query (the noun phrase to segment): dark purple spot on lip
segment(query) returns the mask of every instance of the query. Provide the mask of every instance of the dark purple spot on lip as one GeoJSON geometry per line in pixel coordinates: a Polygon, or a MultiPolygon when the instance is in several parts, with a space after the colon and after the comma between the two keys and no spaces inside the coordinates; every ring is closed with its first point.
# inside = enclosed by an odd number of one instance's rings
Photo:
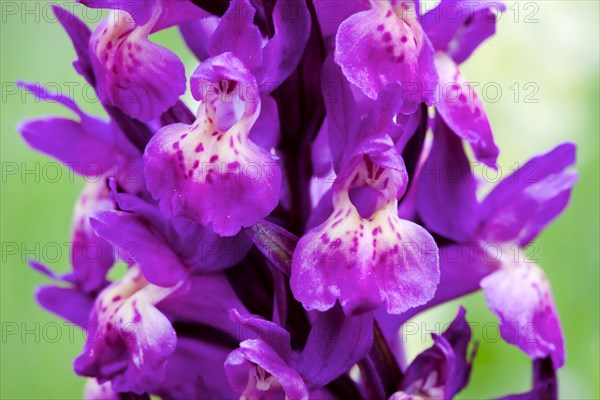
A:
{"type": "Polygon", "coordinates": [[[213,137],[218,135],[220,133],[218,131],[214,131],[211,135],[212,137],[213,135],[213,137]]]}
{"type": "Polygon", "coordinates": [[[117,296],[114,296],[112,300],[113,302],[117,302],[117,301],[121,300],[121,296],[119,295],[115,295],[117,296]]]}
{"type": "Polygon", "coordinates": [[[174,142],[172,146],[174,150],[175,149],[179,149],[179,142],[174,142]]]}
{"type": "Polygon", "coordinates": [[[392,16],[392,12],[391,10],[387,10],[389,11],[387,12],[385,17],[388,18],[392,16]]]}
{"type": "Polygon", "coordinates": [[[209,161],[212,163],[216,162],[219,158],[219,156],[217,155],[213,155],[210,159],[209,161]]]}
{"type": "Polygon", "coordinates": [[[384,30],[385,28],[383,24],[379,24],[381,25],[378,25],[377,30],[380,31],[380,32],[384,30]]]}
{"type": "Polygon", "coordinates": [[[203,144],[201,143],[199,143],[195,149],[195,152],[198,153],[204,150],[203,144]]]}
{"type": "Polygon", "coordinates": [[[406,43],[408,40],[407,36],[403,35],[401,38],[401,42],[404,43],[406,43]]]}
{"type": "Polygon", "coordinates": [[[227,167],[228,167],[228,169],[234,170],[238,168],[239,168],[240,165],[239,162],[235,161],[236,162],[229,163],[227,167]]]}
{"type": "Polygon", "coordinates": [[[197,169],[198,168],[200,163],[199,160],[195,160],[195,161],[192,168],[195,169],[197,169]]]}
{"type": "Polygon", "coordinates": [[[110,42],[109,40],[106,47],[108,47],[106,48],[110,50],[113,46],[112,40],[110,42]]]}
{"type": "Polygon", "coordinates": [[[390,33],[389,32],[385,32],[382,37],[384,42],[390,42],[392,39],[392,37],[390,33]]]}
{"type": "Polygon", "coordinates": [[[401,54],[399,57],[398,55],[397,62],[400,63],[404,62],[405,56],[404,54],[401,54]]]}

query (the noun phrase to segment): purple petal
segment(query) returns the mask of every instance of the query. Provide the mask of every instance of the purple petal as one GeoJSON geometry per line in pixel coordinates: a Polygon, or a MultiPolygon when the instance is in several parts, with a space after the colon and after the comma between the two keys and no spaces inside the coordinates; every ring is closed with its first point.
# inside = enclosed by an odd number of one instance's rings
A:
{"type": "Polygon", "coordinates": [[[129,262],[137,262],[149,281],[160,286],[169,287],[184,279],[188,272],[178,256],[162,237],[149,228],[140,217],[127,213],[116,211],[104,211],[96,214],[91,220],[92,226],[97,234],[111,243],[118,250],[118,254],[129,262]]]}
{"type": "Polygon", "coordinates": [[[269,94],[265,96],[261,96],[261,111],[259,116],[251,130],[249,136],[250,140],[262,148],[268,151],[276,147],[279,142],[281,133],[280,128],[280,124],[277,103],[269,94]]]}
{"type": "Polygon", "coordinates": [[[529,243],[540,233],[542,229],[560,214],[568,204],[572,188],[578,179],[578,173],[564,170],[575,162],[575,145],[568,143],[559,146],[550,152],[532,159],[497,185],[495,189],[486,197],[481,206],[481,236],[487,240],[505,242],[517,240],[521,246],[525,246],[529,243]]]}
{"type": "Polygon", "coordinates": [[[263,38],[257,26],[253,24],[253,21],[256,11],[248,0],[234,0],[229,3],[229,7],[227,11],[223,16],[220,23],[210,39],[208,46],[208,51],[211,55],[216,56],[222,53],[230,52],[243,62],[247,69],[252,69],[262,64],[262,50],[263,38]]]}
{"type": "Polygon", "coordinates": [[[352,15],[358,12],[367,10],[370,8],[370,4],[369,0],[339,0],[335,1],[327,0],[315,0],[314,3],[321,31],[324,37],[329,37],[335,35],[341,23],[352,15]]]}
{"type": "Polygon", "coordinates": [[[508,265],[486,277],[480,282],[490,309],[499,317],[501,334],[506,341],[516,345],[533,359],[551,356],[556,367],[560,368],[564,363],[564,341],[557,312],[552,295],[549,283],[541,268],[534,263],[525,261],[508,265]]]}
{"type": "Polygon", "coordinates": [[[455,365],[454,374],[451,378],[450,391],[450,395],[453,396],[467,386],[469,381],[473,359],[475,355],[476,347],[469,353],[467,352],[472,336],[471,329],[465,317],[466,310],[461,306],[456,317],[447,329],[443,332],[442,336],[446,339],[451,346],[455,355],[455,365]]]}
{"type": "Polygon", "coordinates": [[[98,119],[89,116],[81,111],[73,100],[63,95],[50,93],[41,86],[22,82],[17,82],[20,87],[34,94],[37,99],[44,101],[58,102],[76,113],[80,118],[79,122],[70,119],[53,117],[43,118],[26,121],[19,125],[18,129],[27,143],[34,148],[57,159],[79,174],[91,176],[95,178],[111,169],[118,161],[114,141],[116,133],[110,125],[98,119]],[[70,146],[64,146],[67,142],[70,146]]]}
{"type": "Polygon", "coordinates": [[[72,228],[71,251],[71,261],[73,265],[73,272],[72,277],[77,285],[86,293],[91,293],[101,288],[106,282],[106,275],[115,262],[115,256],[114,251],[110,243],[98,236],[90,226],[90,216],[95,212],[114,209],[115,205],[110,196],[104,181],[87,183],[77,202],[74,212],[72,228]]]}
{"type": "Polygon", "coordinates": [[[273,349],[284,361],[289,362],[291,358],[292,352],[290,341],[290,335],[288,331],[276,324],[256,315],[248,314],[241,315],[236,309],[232,309],[229,313],[231,320],[242,326],[242,327],[255,333],[259,339],[263,341],[273,349]]]}
{"type": "Polygon", "coordinates": [[[184,337],[178,337],[176,348],[167,365],[165,379],[156,391],[156,395],[166,399],[198,399],[205,398],[225,400],[235,398],[235,395],[229,386],[223,366],[230,349],[201,341],[184,337]]]}
{"type": "Polygon", "coordinates": [[[123,193],[117,193],[113,187],[113,193],[121,210],[128,211],[143,219],[143,224],[147,225],[147,231],[156,234],[168,245],[190,271],[196,272],[211,272],[221,270],[236,264],[246,255],[252,245],[251,241],[245,234],[241,233],[233,237],[222,238],[206,227],[186,218],[178,218],[166,219],[155,204],[151,204],[137,197],[123,193]]]}
{"type": "Polygon", "coordinates": [[[197,99],[203,99],[196,123],[192,125],[174,124],[161,129],[150,142],[145,153],[145,173],[151,193],[160,201],[161,210],[167,217],[180,216],[192,219],[204,225],[211,225],[215,232],[223,236],[234,236],[243,227],[251,226],[271,212],[278,203],[282,177],[280,167],[272,155],[249,140],[248,136],[260,110],[260,98],[255,96],[256,82],[238,59],[227,53],[203,62],[192,78],[192,92],[197,99]],[[239,105],[244,106],[241,117],[231,119],[232,112],[219,112],[239,105]]]}
{"type": "Polygon", "coordinates": [[[134,21],[138,25],[144,25],[148,23],[152,23],[156,25],[153,31],[163,29],[173,25],[204,17],[207,13],[197,6],[192,1],[186,0],[154,0],[150,1],[146,0],[77,0],[81,3],[91,8],[99,8],[125,11],[129,15],[120,14],[119,18],[129,21],[134,21]]]}
{"type": "Polygon", "coordinates": [[[446,237],[460,242],[464,242],[471,238],[478,223],[478,214],[479,204],[476,197],[477,184],[472,172],[470,163],[463,148],[462,141],[452,133],[440,118],[436,118],[433,144],[426,161],[422,167],[417,183],[417,201],[419,213],[428,229],[446,237]]]}
{"type": "Polygon", "coordinates": [[[494,168],[499,151],[494,142],[492,131],[482,103],[472,84],[467,81],[460,71],[456,63],[448,56],[442,53],[436,53],[435,62],[439,75],[439,86],[441,90],[439,100],[436,105],[436,110],[447,125],[454,133],[469,143],[473,149],[476,159],[494,168]]]}
{"type": "Polygon", "coordinates": [[[373,343],[373,315],[369,313],[358,316],[346,317],[339,306],[318,316],[308,338],[307,343],[301,355],[295,364],[307,383],[315,387],[323,387],[348,370],[367,354],[373,343]]]}
{"type": "Polygon", "coordinates": [[[472,2],[468,0],[442,0],[436,8],[423,15],[420,20],[423,27],[436,51],[442,51],[448,54],[458,65],[466,60],[480,44],[495,33],[497,18],[495,13],[505,11],[504,3],[491,1],[472,2]]]}
{"type": "Polygon", "coordinates": [[[41,286],[36,291],[36,299],[43,308],[65,319],[82,327],[85,327],[89,320],[91,311],[93,306],[93,298],[76,288],[66,288],[54,286],[41,286]]]}
{"type": "Polygon", "coordinates": [[[121,18],[117,17],[109,22],[105,20],[99,24],[92,35],[90,48],[95,75],[98,81],[97,91],[103,103],[118,107],[131,117],[146,121],[159,116],[176,103],[180,95],[185,92],[186,82],[184,66],[176,54],[165,48],[151,42],[147,39],[148,31],[147,26],[138,26],[121,18]]]}
{"type": "Polygon", "coordinates": [[[322,78],[322,85],[327,113],[329,147],[331,151],[332,160],[334,164],[334,168],[339,171],[342,164],[346,162],[348,152],[354,150],[356,138],[358,135],[358,129],[360,125],[360,114],[351,89],[338,66],[334,62],[332,57],[328,57],[323,67],[322,78]]]}
{"type": "Polygon", "coordinates": [[[183,24],[179,28],[182,36],[185,42],[194,55],[201,61],[202,61],[210,57],[207,47],[211,36],[219,24],[219,18],[215,16],[207,16],[207,17],[183,24]]]}
{"type": "Polygon", "coordinates": [[[87,25],[76,16],[59,6],[53,5],[52,10],[54,14],[63,27],[70,38],[78,58],[73,63],[75,70],[84,77],[87,82],[95,87],[95,79],[88,51],[89,43],[91,32],[87,25]]]}
{"type": "Polygon", "coordinates": [[[433,296],[439,280],[438,249],[432,237],[421,227],[409,221],[399,219],[397,215],[397,195],[406,184],[405,172],[381,167],[375,164],[365,155],[354,159],[336,181],[333,188],[333,214],[321,225],[309,231],[299,242],[293,255],[291,285],[295,298],[301,302],[306,309],[324,311],[331,308],[339,300],[347,316],[377,309],[383,302],[387,303],[387,312],[397,314],[429,301],[433,296]],[[349,197],[350,189],[367,185],[379,192],[376,212],[367,219],[361,216],[349,197]]]}
{"type": "Polygon", "coordinates": [[[335,60],[348,80],[362,90],[368,97],[375,99],[388,84],[398,82],[402,88],[405,101],[405,113],[412,113],[423,100],[430,106],[433,101],[433,92],[426,89],[436,87],[437,77],[433,63],[433,48],[424,34],[416,18],[416,14],[410,10],[411,5],[407,2],[398,3],[394,6],[387,2],[372,2],[372,9],[354,14],[341,24],[336,37],[335,60]]]}
{"type": "Polygon", "coordinates": [[[157,304],[158,309],[175,318],[200,324],[205,324],[225,331],[238,340],[246,339],[235,323],[230,320],[228,312],[232,309],[238,309],[245,313],[248,313],[223,273],[207,273],[205,274],[192,275],[174,291],[157,304]]]}
{"type": "Polygon", "coordinates": [[[470,327],[465,319],[465,310],[461,307],[456,317],[442,335],[433,334],[434,345],[418,355],[405,371],[401,387],[402,391],[397,394],[398,399],[403,397],[399,394],[412,395],[428,395],[433,398],[451,399],[468,384],[474,353],[466,354],[472,336],[470,327]]]}
{"type": "Polygon", "coordinates": [[[480,281],[487,276],[501,267],[500,262],[487,255],[482,247],[475,242],[469,242],[462,244],[454,244],[441,247],[439,251],[440,267],[440,281],[435,294],[432,300],[424,305],[412,309],[402,314],[392,326],[393,333],[395,334],[400,325],[415,315],[442,303],[467,295],[480,289],[480,281]]]}
{"type": "Polygon", "coordinates": [[[262,65],[253,71],[261,88],[268,87],[270,92],[285,81],[298,65],[309,37],[311,29],[311,18],[305,3],[294,0],[278,0],[273,7],[273,20],[274,34],[264,47],[262,53],[262,65]]]}
{"type": "Polygon", "coordinates": [[[94,378],[88,378],[84,387],[84,396],[83,396],[85,400],[120,400],[119,394],[112,390],[112,386],[110,382],[106,382],[101,384],[94,378]]]}
{"type": "Polygon", "coordinates": [[[233,351],[227,358],[225,365],[225,369],[230,385],[237,394],[259,400],[275,398],[287,398],[291,400],[308,400],[308,391],[304,382],[298,373],[287,364],[271,347],[261,340],[247,340],[239,344],[240,348],[233,351]]]}
{"type": "Polygon", "coordinates": [[[97,378],[101,382],[111,380],[113,390],[120,392],[133,392],[139,394],[151,391],[159,385],[164,377],[166,362],[175,349],[176,336],[169,320],[155,308],[154,304],[166,296],[170,290],[156,287],[147,283],[137,268],[132,268],[122,280],[116,282],[103,291],[97,299],[91,321],[87,326],[87,338],[82,354],[74,361],[74,367],[77,374],[97,378]]]}
{"type": "MultiPolygon", "coordinates": [[[[76,0],[86,6],[92,8],[99,8],[117,10],[122,10],[129,14],[127,17],[140,25],[147,23],[156,7],[156,1],[140,0],[123,1],[121,0],[76,0]]],[[[126,18],[124,15],[120,18],[126,18]]]]}

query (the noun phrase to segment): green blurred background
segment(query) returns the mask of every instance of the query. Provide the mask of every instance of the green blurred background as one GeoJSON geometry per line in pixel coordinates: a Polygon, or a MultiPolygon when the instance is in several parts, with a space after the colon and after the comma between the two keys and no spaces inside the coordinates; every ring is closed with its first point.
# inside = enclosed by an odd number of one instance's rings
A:
{"type": "MultiPolygon", "coordinates": [[[[502,150],[500,164],[505,174],[513,164],[547,151],[564,140],[578,143],[578,169],[580,178],[568,210],[540,236],[538,258],[552,285],[556,303],[561,315],[568,353],[566,366],[560,371],[561,399],[600,399],[599,370],[599,263],[599,108],[599,4],[597,0],[571,1],[508,2],[508,10],[500,19],[497,35],[476,52],[463,68],[469,80],[490,88],[484,95],[497,142],[502,150]],[[499,87],[503,91],[499,97],[493,89],[499,87]]],[[[83,183],[51,160],[30,150],[15,131],[15,125],[24,118],[51,114],[70,115],[57,105],[40,103],[15,91],[14,80],[21,79],[40,82],[52,89],[73,94],[85,110],[100,114],[101,108],[70,65],[75,55],[68,39],[51,14],[49,2],[1,0],[1,164],[1,318],[2,322],[0,392],[1,399],[63,399],[80,398],[84,381],[72,372],[71,363],[82,347],[82,335],[74,332],[59,319],[39,309],[33,299],[33,288],[48,279],[31,271],[26,264],[27,257],[43,258],[58,271],[66,271],[72,207],[83,183]]],[[[528,390],[530,383],[530,362],[518,349],[495,339],[494,332],[475,328],[475,336],[480,345],[470,386],[461,394],[461,398],[489,398],[528,390]]],[[[483,326],[496,321],[479,293],[433,310],[412,321],[425,330],[434,331],[452,319],[459,303],[467,307],[469,321],[483,326]]],[[[157,34],[155,40],[175,50],[183,58],[189,74],[195,66],[193,58],[183,45],[176,29],[157,34]]],[[[429,339],[412,335],[409,341],[408,355],[412,356],[430,344],[429,339]]],[[[99,20],[101,13],[92,10],[82,14],[92,25],[99,20]]],[[[59,2],[81,15],[84,9],[70,1],[59,2]]]]}

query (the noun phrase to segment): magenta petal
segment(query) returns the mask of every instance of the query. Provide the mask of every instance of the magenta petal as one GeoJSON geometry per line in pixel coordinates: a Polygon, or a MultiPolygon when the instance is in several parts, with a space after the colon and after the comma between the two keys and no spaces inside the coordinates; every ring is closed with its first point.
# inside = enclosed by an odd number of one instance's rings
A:
{"type": "Polygon", "coordinates": [[[170,107],[174,105],[186,89],[186,82],[184,66],[176,54],[165,48],[151,42],[147,39],[148,27],[129,25],[118,17],[115,22],[104,22],[98,25],[91,38],[90,49],[95,74],[98,81],[97,91],[103,103],[116,106],[131,117],[146,121],[159,116],[170,107]]]}
{"type": "Polygon", "coordinates": [[[157,234],[140,218],[132,214],[116,211],[107,211],[96,214],[91,220],[92,228],[103,238],[109,241],[117,250],[119,255],[129,261],[138,263],[148,280],[157,285],[167,287],[172,286],[187,276],[187,271],[181,260],[161,236],[157,234]]]}
{"type": "Polygon", "coordinates": [[[294,0],[278,0],[273,6],[273,19],[274,35],[263,48],[262,57],[263,61],[261,67],[252,70],[262,88],[268,88],[270,92],[285,81],[298,65],[309,37],[311,26],[311,18],[305,3],[294,0]]]}
{"type": "Polygon", "coordinates": [[[211,55],[216,56],[222,53],[230,52],[243,62],[247,69],[252,69],[262,64],[262,50],[263,38],[257,26],[253,24],[253,21],[256,11],[248,0],[234,0],[229,3],[229,7],[217,28],[212,35],[208,44],[208,51],[211,55]]]}
{"type": "Polygon", "coordinates": [[[227,358],[225,365],[225,370],[230,384],[234,391],[240,395],[259,400],[264,400],[284,397],[290,400],[308,400],[308,391],[304,382],[298,373],[269,346],[261,340],[247,340],[239,344],[240,348],[233,351],[227,358]]]}
{"type": "Polygon", "coordinates": [[[475,178],[472,173],[471,166],[463,148],[462,141],[452,133],[440,118],[436,118],[433,145],[417,179],[417,202],[419,214],[429,229],[448,238],[461,242],[469,241],[479,221],[478,216],[479,204],[476,197],[477,186],[475,178]]]}
{"type": "Polygon", "coordinates": [[[112,381],[112,388],[118,392],[134,392],[138,394],[151,391],[159,385],[164,377],[166,362],[175,349],[176,335],[170,321],[153,306],[171,291],[148,284],[136,267],[130,269],[123,279],[114,283],[103,291],[97,299],[90,323],[86,325],[87,331],[87,338],[82,354],[74,361],[74,367],[77,374],[97,378],[102,382],[108,380],[112,381]]]}
{"type": "Polygon", "coordinates": [[[422,100],[431,105],[434,93],[426,89],[433,89],[437,81],[433,60],[433,49],[416,19],[416,14],[401,7],[409,3],[398,4],[394,7],[389,2],[372,2],[372,9],[354,14],[341,24],[336,37],[335,61],[341,68],[347,79],[369,97],[375,99],[388,84],[397,82],[401,85],[405,99],[406,113],[413,112],[422,100]]]}
{"type": "Polygon", "coordinates": [[[481,207],[481,235],[487,240],[505,242],[517,240],[521,246],[525,246],[535,238],[547,224],[559,215],[569,202],[571,190],[578,179],[577,172],[564,170],[575,162],[575,146],[570,143],[565,143],[543,155],[533,158],[512,174],[499,183],[494,189],[484,200],[481,207]]]}
{"type": "Polygon", "coordinates": [[[247,338],[235,323],[230,320],[228,312],[232,309],[238,309],[242,312],[247,312],[225,276],[222,272],[191,275],[175,290],[157,304],[159,310],[178,320],[189,321],[200,324],[205,324],[225,331],[238,340],[243,340],[247,338]]]}
{"type": "Polygon", "coordinates": [[[369,0],[340,0],[332,2],[331,0],[315,0],[314,2],[321,31],[324,37],[334,36],[342,22],[352,15],[358,12],[368,10],[370,7],[369,0]]]}
{"type": "Polygon", "coordinates": [[[202,61],[210,57],[207,47],[212,34],[216,29],[219,23],[219,18],[215,16],[208,16],[179,26],[181,34],[185,42],[194,55],[201,61],[202,61]]]}
{"type": "Polygon", "coordinates": [[[251,226],[271,212],[278,205],[282,178],[282,173],[275,157],[249,140],[249,133],[260,112],[260,97],[256,97],[256,81],[239,60],[229,53],[204,61],[192,77],[192,92],[196,98],[204,100],[200,107],[198,118],[193,125],[174,124],[161,129],[150,141],[145,154],[145,172],[150,192],[160,203],[161,211],[168,217],[179,216],[188,218],[211,227],[220,236],[234,236],[243,227],[251,226]],[[235,110],[242,106],[241,117],[235,110]]]}
{"type": "Polygon", "coordinates": [[[128,18],[140,25],[147,23],[156,7],[156,1],[140,0],[130,0],[126,1],[118,0],[79,0],[77,1],[88,7],[93,8],[99,8],[117,10],[122,10],[129,14],[128,16],[123,15],[123,18],[128,18]]]}
{"type": "Polygon", "coordinates": [[[115,209],[115,205],[110,196],[104,181],[87,183],[76,205],[73,218],[71,252],[71,261],[73,265],[73,272],[72,276],[77,285],[84,291],[88,293],[95,291],[103,286],[106,282],[106,274],[115,262],[115,252],[109,242],[97,235],[90,225],[90,217],[96,212],[115,209]]]}
{"type": "Polygon", "coordinates": [[[290,335],[288,331],[276,324],[256,315],[248,314],[241,315],[235,308],[229,312],[231,320],[242,326],[242,327],[255,333],[258,337],[272,348],[284,360],[288,360],[291,358],[292,352],[290,341],[290,335]]]}
{"type": "Polygon", "coordinates": [[[333,309],[318,316],[308,338],[306,345],[301,355],[295,364],[307,383],[316,387],[323,387],[336,378],[347,371],[367,354],[373,344],[373,316],[369,313],[358,316],[346,317],[339,306],[333,309]]]}
{"type": "Polygon", "coordinates": [[[36,298],[39,304],[47,310],[61,317],[82,327],[85,327],[89,320],[91,311],[93,306],[93,299],[76,288],[66,288],[54,286],[41,286],[36,291],[36,298]]]}
{"type": "Polygon", "coordinates": [[[469,143],[473,149],[476,159],[494,168],[499,151],[494,141],[490,124],[482,103],[472,84],[468,82],[452,59],[443,53],[436,53],[435,63],[439,74],[440,95],[436,107],[436,111],[454,133],[469,143]]]}
{"type": "Polygon", "coordinates": [[[216,399],[223,400],[236,398],[229,386],[223,366],[230,349],[199,340],[184,337],[178,337],[176,350],[167,363],[165,380],[154,393],[164,399],[216,399]]]}
{"type": "Polygon", "coordinates": [[[428,301],[433,297],[439,280],[438,249],[433,239],[426,230],[416,224],[398,218],[396,197],[406,182],[401,171],[381,167],[362,157],[356,158],[336,180],[333,197],[334,211],[326,222],[314,228],[301,238],[294,253],[292,263],[291,287],[296,299],[303,303],[305,309],[324,311],[332,308],[338,300],[347,315],[357,314],[373,310],[385,302],[389,313],[398,314],[428,301]],[[350,189],[366,185],[380,192],[375,214],[367,218],[361,216],[348,196],[350,189]]]}
{"type": "Polygon", "coordinates": [[[442,0],[437,7],[421,17],[420,22],[431,41],[436,51],[442,51],[450,55],[458,65],[467,59],[480,44],[495,33],[498,18],[493,11],[500,12],[505,10],[505,5],[498,1],[480,1],[474,2],[467,0],[442,0]]]}
{"type": "Polygon", "coordinates": [[[500,328],[503,338],[508,342],[516,345],[533,359],[551,356],[557,369],[564,365],[564,341],[558,315],[548,280],[539,266],[529,261],[508,265],[486,277],[480,282],[490,309],[500,318],[500,328]]]}
{"type": "Polygon", "coordinates": [[[91,8],[100,8],[125,11],[128,15],[122,15],[119,17],[134,22],[139,25],[144,25],[151,21],[154,16],[158,21],[154,30],[167,28],[167,27],[195,19],[204,17],[207,13],[197,6],[192,1],[186,0],[101,0],[77,0],[81,3],[91,8]]]}

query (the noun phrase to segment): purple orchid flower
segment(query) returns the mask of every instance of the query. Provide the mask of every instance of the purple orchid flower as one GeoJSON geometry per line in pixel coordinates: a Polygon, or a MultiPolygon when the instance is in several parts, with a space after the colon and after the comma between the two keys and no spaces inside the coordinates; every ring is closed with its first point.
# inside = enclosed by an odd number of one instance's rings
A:
{"type": "Polygon", "coordinates": [[[96,8],[109,8],[117,10],[111,12],[108,18],[97,26],[90,39],[90,57],[97,82],[100,98],[103,103],[118,107],[131,117],[146,121],[158,117],[177,102],[178,98],[185,92],[186,82],[184,66],[178,57],[172,51],[148,41],[148,36],[152,33],[183,22],[203,17],[204,13],[189,1],[141,0],[131,2],[83,0],[84,5],[96,8]]]}
{"type": "Polygon", "coordinates": [[[463,308],[443,334],[433,336],[434,344],[405,366],[396,331],[410,316],[482,288],[490,309],[498,316],[503,338],[521,349],[534,361],[533,390],[508,399],[556,397],[556,370],[564,364],[564,341],[549,282],[538,264],[522,255],[545,226],[565,209],[578,174],[566,169],[575,162],[575,148],[568,143],[532,160],[496,186],[481,202],[463,143],[469,143],[477,160],[493,168],[498,152],[483,104],[458,67],[495,31],[496,13],[505,9],[501,3],[445,0],[423,15],[419,1],[391,0],[322,1],[318,0],[80,0],[86,7],[111,9],[109,17],[91,31],[81,20],[57,6],[52,9],[73,43],[77,56],[73,67],[94,88],[109,118],[107,122],[86,114],[73,100],[25,83],[18,84],[42,100],[55,101],[74,112],[78,120],[54,117],[26,121],[18,127],[28,145],[58,160],[89,181],[76,203],[72,225],[72,271],[59,275],[37,260],[30,266],[55,281],[37,289],[39,305],[84,329],[87,339],[74,364],[75,373],[88,378],[83,396],[90,399],[134,398],[353,399],[453,398],[468,384],[475,351],[468,352],[471,334],[463,308]],[[188,85],[182,61],[173,52],[150,41],[149,34],[178,26],[187,45],[200,62],[188,82],[198,110],[194,115],[180,97],[188,85]],[[126,263],[127,272],[113,279],[115,261],[126,263]],[[443,18],[447,6],[460,11],[460,19],[443,18]],[[453,169],[457,180],[434,174],[453,169]],[[96,249],[98,257],[87,257],[90,248],[96,249]],[[426,138],[431,127],[434,141],[426,138]]]}
{"type": "MultiPolygon", "coordinates": [[[[575,147],[571,144],[563,144],[546,154],[533,158],[512,174],[501,181],[483,201],[470,210],[476,216],[477,222],[464,241],[440,249],[440,260],[441,278],[436,297],[427,307],[452,299],[482,288],[490,308],[500,319],[500,327],[503,338],[510,343],[515,344],[533,359],[551,356],[556,368],[560,368],[564,362],[564,344],[558,316],[548,281],[542,269],[525,255],[528,247],[545,226],[560,214],[568,204],[572,188],[578,177],[577,173],[566,169],[575,161],[575,147]]],[[[469,198],[474,196],[472,184],[454,185],[454,190],[463,193],[449,193],[457,198],[469,198]]],[[[464,237],[465,231],[462,226],[456,233],[453,237],[464,237]]]]}
{"type": "Polygon", "coordinates": [[[240,347],[230,354],[225,363],[225,369],[230,383],[235,392],[245,398],[265,399],[270,398],[286,398],[297,400],[320,397],[318,389],[336,378],[347,370],[364,356],[372,344],[372,316],[368,314],[346,318],[339,307],[318,316],[302,352],[293,353],[290,343],[290,333],[276,324],[252,315],[241,315],[233,309],[230,317],[259,338],[248,339],[240,343],[240,347]]]}
{"type": "Polygon", "coordinates": [[[163,379],[166,361],[175,349],[176,339],[175,332],[168,319],[155,308],[155,304],[167,296],[174,288],[161,288],[148,284],[137,267],[132,267],[122,280],[114,283],[103,291],[97,298],[88,327],[88,337],[83,352],[74,362],[74,370],[80,375],[97,377],[102,383],[109,379],[115,391],[143,393],[153,388],[163,379]]]}
{"type": "Polygon", "coordinates": [[[409,113],[416,111],[418,105],[422,102],[433,105],[437,76],[433,60],[434,49],[419,23],[414,1],[410,0],[371,0],[371,9],[359,12],[351,16],[340,25],[336,37],[335,61],[341,68],[348,81],[360,88],[364,94],[373,99],[390,83],[400,83],[405,99],[403,111],[409,113]]]}
{"type": "Polygon", "coordinates": [[[113,193],[120,211],[112,210],[95,213],[91,220],[91,225],[98,234],[118,249],[121,257],[131,263],[137,263],[149,281],[157,285],[167,287],[175,285],[192,272],[211,272],[227,268],[239,262],[250,248],[250,240],[242,234],[231,238],[221,238],[211,230],[190,220],[183,218],[164,219],[157,206],[129,194],[117,193],[113,184],[113,193]]]}
{"type": "Polygon", "coordinates": [[[150,191],[160,202],[162,211],[168,216],[180,216],[190,218],[212,227],[219,235],[230,236],[237,234],[241,228],[255,223],[270,213],[277,206],[281,184],[281,171],[274,156],[251,141],[248,135],[260,112],[260,100],[255,79],[239,60],[229,52],[201,63],[191,79],[194,97],[202,102],[196,122],[192,125],[176,124],[170,125],[158,132],[148,145],[145,156],[145,173],[150,191]]]}
{"type": "Polygon", "coordinates": [[[448,328],[440,335],[432,334],[434,342],[433,346],[419,354],[404,372],[404,376],[400,385],[400,390],[391,396],[389,400],[403,400],[415,398],[451,399],[468,384],[473,358],[475,354],[475,349],[468,355],[467,350],[471,340],[471,330],[465,318],[465,310],[461,307],[458,314],[448,328]]]}
{"type": "Polygon", "coordinates": [[[397,214],[397,200],[404,192],[407,180],[405,170],[400,158],[392,152],[378,151],[357,154],[344,168],[334,184],[332,191],[333,212],[324,223],[312,229],[301,239],[296,248],[292,265],[291,287],[296,297],[308,309],[324,311],[334,306],[338,299],[348,315],[374,310],[385,301],[388,312],[398,314],[428,301],[433,297],[438,280],[437,246],[430,235],[416,224],[399,218],[397,214]]]}
{"type": "Polygon", "coordinates": [[[494,168],[499,151],[494,143],[491,128],[482,103],[474,87],[460,71],[458,65],[466,60],[480,44],[495,33],[496,13],[504,11],[505,7],[501,2],[484,1],[475,3],[461,0],[442,0],[437,7],[420,17],[421,23],[435,50],[435,64],[439,79],[439,95],[436,104],[436,111],[454,133],[471,145],[478,160],[494,168]],[[456,10],[458,18],[448,18],[446,15],[449,9],[456,10]]]}

